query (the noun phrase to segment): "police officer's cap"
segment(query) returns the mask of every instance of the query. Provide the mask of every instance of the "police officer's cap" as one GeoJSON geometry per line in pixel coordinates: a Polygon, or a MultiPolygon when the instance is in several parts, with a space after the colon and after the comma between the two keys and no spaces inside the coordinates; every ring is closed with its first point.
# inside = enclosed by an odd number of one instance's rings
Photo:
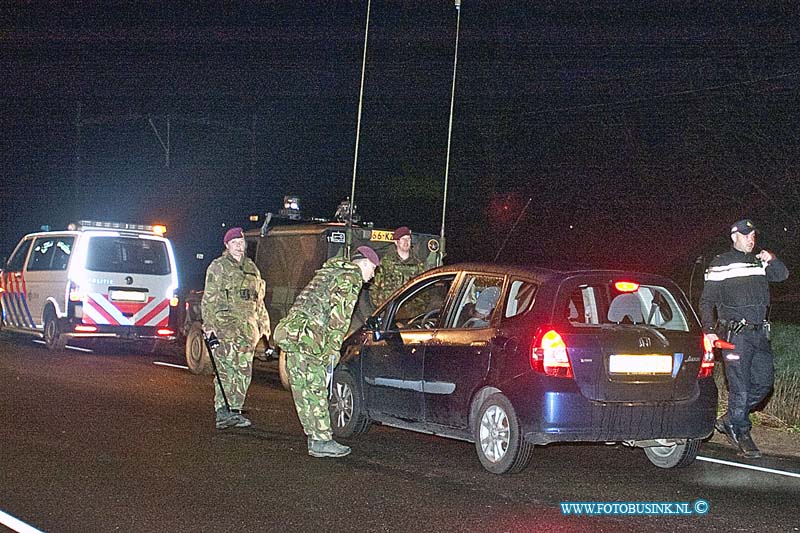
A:
{"type": "Polygon", "coordinates": [[[733,234],[738,232],[744,235],[747,235],[754,231],[757,231],[757,227],[755,225],[751,220],[747,219],[743,219],[734,223],[731,227],[730,233],[733,234]]]}

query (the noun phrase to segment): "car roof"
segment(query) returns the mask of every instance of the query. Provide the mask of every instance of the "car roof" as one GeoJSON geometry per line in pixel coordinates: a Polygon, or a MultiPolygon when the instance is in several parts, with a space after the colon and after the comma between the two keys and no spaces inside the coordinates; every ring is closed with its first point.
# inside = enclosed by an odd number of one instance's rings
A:
{"type": "Polygon", "coordinates": [[[465,271],[490,274],[514,275],[522,277],[532,278],[542,281],[558,281],[573,277],[604,275],[619,277],[628,276],[638,278],[658,279],[664,281],[669,280],[663,276],[650,273],[618,269],[578,267],[559,270],[531,265],[532,266],[520,266],[480,262],[466,262],[443,266],[429,271],[424,275],[452,272],[458,272],[465,271]]]}

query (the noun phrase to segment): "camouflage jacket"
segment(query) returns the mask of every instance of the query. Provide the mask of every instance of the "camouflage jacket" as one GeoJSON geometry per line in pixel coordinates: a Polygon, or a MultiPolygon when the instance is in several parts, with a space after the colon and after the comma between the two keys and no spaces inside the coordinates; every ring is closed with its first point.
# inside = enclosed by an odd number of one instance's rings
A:
{"type": "Polygon", "coordinates": [[[226,250],[222,256],[211,262],[206,273],[205,286],[201,304],[203,322],[206,329],[218,332],[242,330],[246,325],[252,326],[257,341],[261,335],[270,336],[270,319],[264,303],[265,285],[255,264],[251,259],[245,256],[240,264],[226,250]]]}
{"type": "Polygon", "coordinates": [[[401,259],[395,247],[382,258],[381,263],[376,272],[370,291],[371,301],[376,308],[386,301],[393,292],[409,280],[425,271],[425,267],[422,261],[415,257],[412,252],[406,260],[401,259]]]}
{"type": "Polygon", "coordinates": [[[335,257],[326,261],[313,278],[298,296],[288,313],[276,326],[274,336],[275,341],[283,350],[293,353],[303,353],[325,362],[328,356],[336,355],[338,360],[339,351],[349,326],[363,281],[360,269],[357,265],[340,257],[335,257]]]}

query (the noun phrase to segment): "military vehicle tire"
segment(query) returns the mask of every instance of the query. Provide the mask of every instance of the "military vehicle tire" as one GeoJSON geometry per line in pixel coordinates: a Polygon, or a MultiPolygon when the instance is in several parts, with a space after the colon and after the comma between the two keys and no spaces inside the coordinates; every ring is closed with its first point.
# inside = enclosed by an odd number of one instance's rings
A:
{"type": "Polygon", "coordinates": [[[278,363],[278,367],[279,375],[281,383],[285,390],[291,391],[291,385],[290,387],[288,372],[286,366],[286,355],[284,351],[280,350],[278,363]]]}
{"type": "Polygon", "coordinates": [[[198,326],[193,326],[188,333],[186,337],[185,350],[185,355],[187,366],[191,373],[201,375],[208,375],[212,374],[212,366],[208,351],[204,341],[202,329],[198,326]]]}

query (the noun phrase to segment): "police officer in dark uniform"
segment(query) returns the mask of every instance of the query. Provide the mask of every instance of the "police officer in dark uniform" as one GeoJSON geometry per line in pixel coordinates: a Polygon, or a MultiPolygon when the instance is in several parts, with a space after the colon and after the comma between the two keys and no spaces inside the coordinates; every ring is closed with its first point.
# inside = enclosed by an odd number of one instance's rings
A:
{"type": "Polygon", "coordinates": [[[774,381],[773,356],[769,342],[770,325],[768,321],[769,293],[768,282],[779,282],[788,279],[788,269],[773,253],[763,250],[753,255],[757,229],[751,220],[744,219],[736,222],[731,228],[732,249],[714,258],[706,271],[704,288],[699,303],[701,318],[704,331],[712,342],[721,338],[735,346],[722,351],[729,391],[727,412],[717,420],[715,427],[740,449],[741,455],[750,458],[760,457],[761,453],[750,435],[751,425],[748,414],[769,394],[774,381]]]}

